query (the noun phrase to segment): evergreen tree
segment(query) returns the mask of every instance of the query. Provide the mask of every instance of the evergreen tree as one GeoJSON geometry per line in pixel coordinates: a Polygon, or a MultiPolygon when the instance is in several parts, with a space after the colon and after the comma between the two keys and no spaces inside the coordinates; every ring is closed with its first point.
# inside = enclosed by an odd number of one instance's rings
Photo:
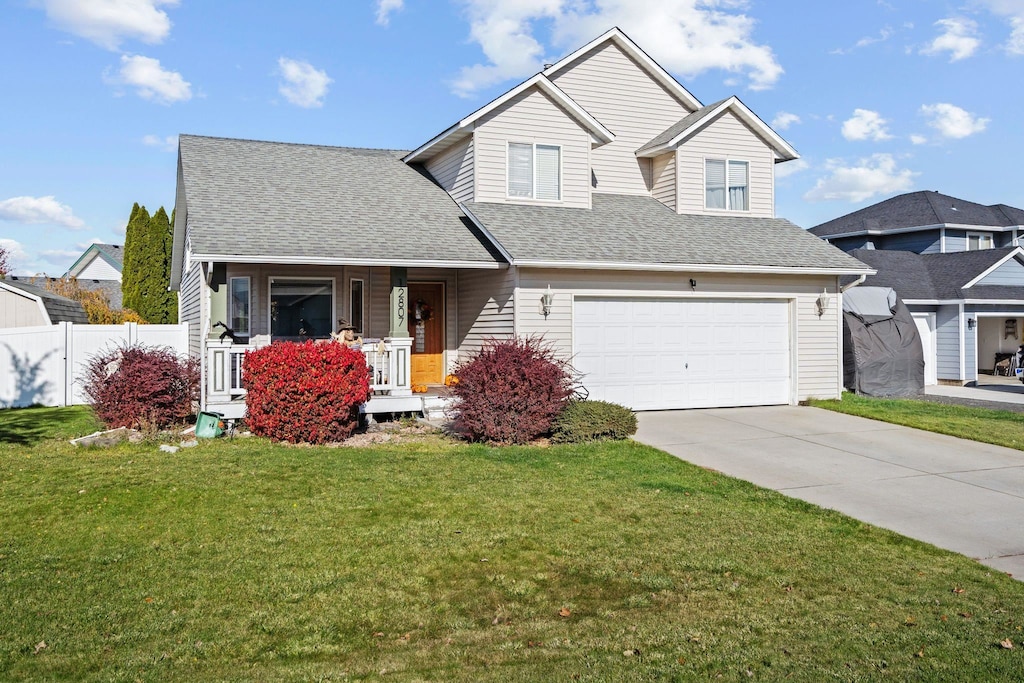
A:
{"type": "Polygon", "coordinates": [[[126,229],[123,259],[122,282],[122,296],[123,306],[137,312],[144,319],[149,320],[145,306],[142,282],[145,278],[144,272],[147,260],[146,256],[150,217],[144,206],[134,203],[126,229]]]}
{"type": "Polygon", "coordinates": [[[173,218],[169,219],[164,207],[160,207],[150,220],[150,244],[154,254],[153,265],[153,277],[149,284],[151,301],[149,323],[169,324],[177,322],[177,293],[169,290],[171,267],[171,256],[173,240],[173,218]]]}
{"type": "Polygon", "coordinates": [[[170,279],[173,232],[173,218],[169,219],[163,206],[151,217],[145,207],[136,203],[133,208],[126,231],[123,261],[122,296],[125,307],[134,310],[147,322],[155,324],[177,323],[177,294],[168,290],[170,279]]]}

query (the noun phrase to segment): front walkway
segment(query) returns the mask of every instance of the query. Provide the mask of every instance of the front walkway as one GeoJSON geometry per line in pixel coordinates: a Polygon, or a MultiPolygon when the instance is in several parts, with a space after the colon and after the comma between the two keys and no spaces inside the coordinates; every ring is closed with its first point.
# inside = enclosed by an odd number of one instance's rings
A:
{"type": "Polygon", "coordinates": [[[639,413],[636,440],[666,451],[682,459],[742,479],[973,558],[1024,581],[1024,452],[808,407],[780,406],[772,407],[650,412],[639,413]]]}
{"type": "Polygon", "coordinates": [[[947,397],[957,399],[966,399],[972,401],[981,401],[1024,406],[1024,385],[1015,377],[980,375],[975,386],[956,386],[938,385],[925,387],[926,396],[947,397]]]}

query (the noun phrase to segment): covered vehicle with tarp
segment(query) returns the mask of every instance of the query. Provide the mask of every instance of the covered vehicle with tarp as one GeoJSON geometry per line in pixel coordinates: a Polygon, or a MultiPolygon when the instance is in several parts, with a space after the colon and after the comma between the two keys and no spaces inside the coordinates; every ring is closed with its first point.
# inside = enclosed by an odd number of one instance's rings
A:
{"type": "Polygon", "coordinates": [[[913,396],[922,393],[924,384],[924,358],[922,344],[916,325],[911,314],[892,288],[859,286],[843,293],[844,349],[844,387],[856,393],[871,396],[913,396]]]}

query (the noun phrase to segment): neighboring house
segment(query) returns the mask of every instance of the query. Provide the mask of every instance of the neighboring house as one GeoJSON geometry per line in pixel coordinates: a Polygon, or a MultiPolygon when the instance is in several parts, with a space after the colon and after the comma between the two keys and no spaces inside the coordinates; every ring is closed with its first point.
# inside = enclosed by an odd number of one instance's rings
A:
{"type": "Polygon", "coordinates": [[[956,198],[933,191],[918,191],[894,197],[811,228],[810,232],[848,252],[857,249],[880,249],[909,251],[920,254],[947,253],[1015,246],[1024,232],[1024,210],[1002,204],[987,206],[956,198]]]}
{"type": "Polygon", "coordinates": [[[868,278],[864,284],[892,287],[913,313],[923,340],[926,364],[926,384],[976,382],[979,372],[993,373],[997,362],[1016,350],[1024,340],[1024,253],[1016,246],[1024,233],[1024,210],[1002,204],[985,206],[929,190],[900,195],[811,228],[810,232],[848,252],[877,270],[877,274],[868,278]]]}
{"type": "Polygon", "coordinates": [[[84,309],[80,303],[53,293],[46,289],[30,282],[14,277],[0,280],[0,328],[44,326],[64,322],[87,324],[88,319],[84,309]]]}
{"type": "Polygon", "coordinates": [[[89,246],[64,275],[65,278],[74,277],[82,288],[101,292],[107,299],[112,310],[122,310],[122,296],[121,287],[123,264],[123,245],[93,243],[89,246]]]}
{"type": "Polygon", "coordinates": [[[324,338],[344,317],[362,333],[376,391],[367,410],[417,410],[422,405],[409,384],[440,384],[455,365],[493,337],[540,334],[574,364],[591,396],[640,410],[794,403],[809,397],[837,398],[842,391],[839,279],[873,272],[865,265],[774,215],[774,164],[798,158],[797,152],[735,97],[704,106],[618,29],[613,29],[459,121],[411,152],[180,136],[171,287],[179,289],[179,320],[190,323],[192,353],[204,359],[204,406],[238,415],[242,352],[270,340],[324,338]],[[221,336],[218,321],[233,329],[237,343],[221,336]]]}
{"type": "Polygon", "coordinates": [[[857,249],[850,254],[876,269],[878,274],[868,277],[864,284],[872,286],[893,287],[912,313],[921,335],[926,364],[925,384],[947,383],[960,384],[977,380],[979,372],[992,374],[998,361],[1008,358],[1024,341],[1024,251],[1019,246],[954,253],[918,254],[906,251],[857,249]]]}

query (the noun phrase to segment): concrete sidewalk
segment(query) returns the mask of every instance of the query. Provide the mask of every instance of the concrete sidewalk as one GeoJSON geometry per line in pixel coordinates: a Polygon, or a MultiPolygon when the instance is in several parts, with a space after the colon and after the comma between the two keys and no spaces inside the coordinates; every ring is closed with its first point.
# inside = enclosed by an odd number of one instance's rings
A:
{"type": "Polygon", "coordinates": [[[639,412],[636,440],[666,451],[682,459],[745,480],[973,558],[1024,581],[1024,452],[960,439],[810,407],[782,406],[768,407],[654,412],[639,412]]]}
{"type": "Polygon", "coordinates": [[[942,396],[979,401],[1024,405],[1024,385],[1016,377],[1005,377],[980,375],[976,386],[961,386],[935,385],[925,387],[924,394],[932,396],[942,396]]]}

